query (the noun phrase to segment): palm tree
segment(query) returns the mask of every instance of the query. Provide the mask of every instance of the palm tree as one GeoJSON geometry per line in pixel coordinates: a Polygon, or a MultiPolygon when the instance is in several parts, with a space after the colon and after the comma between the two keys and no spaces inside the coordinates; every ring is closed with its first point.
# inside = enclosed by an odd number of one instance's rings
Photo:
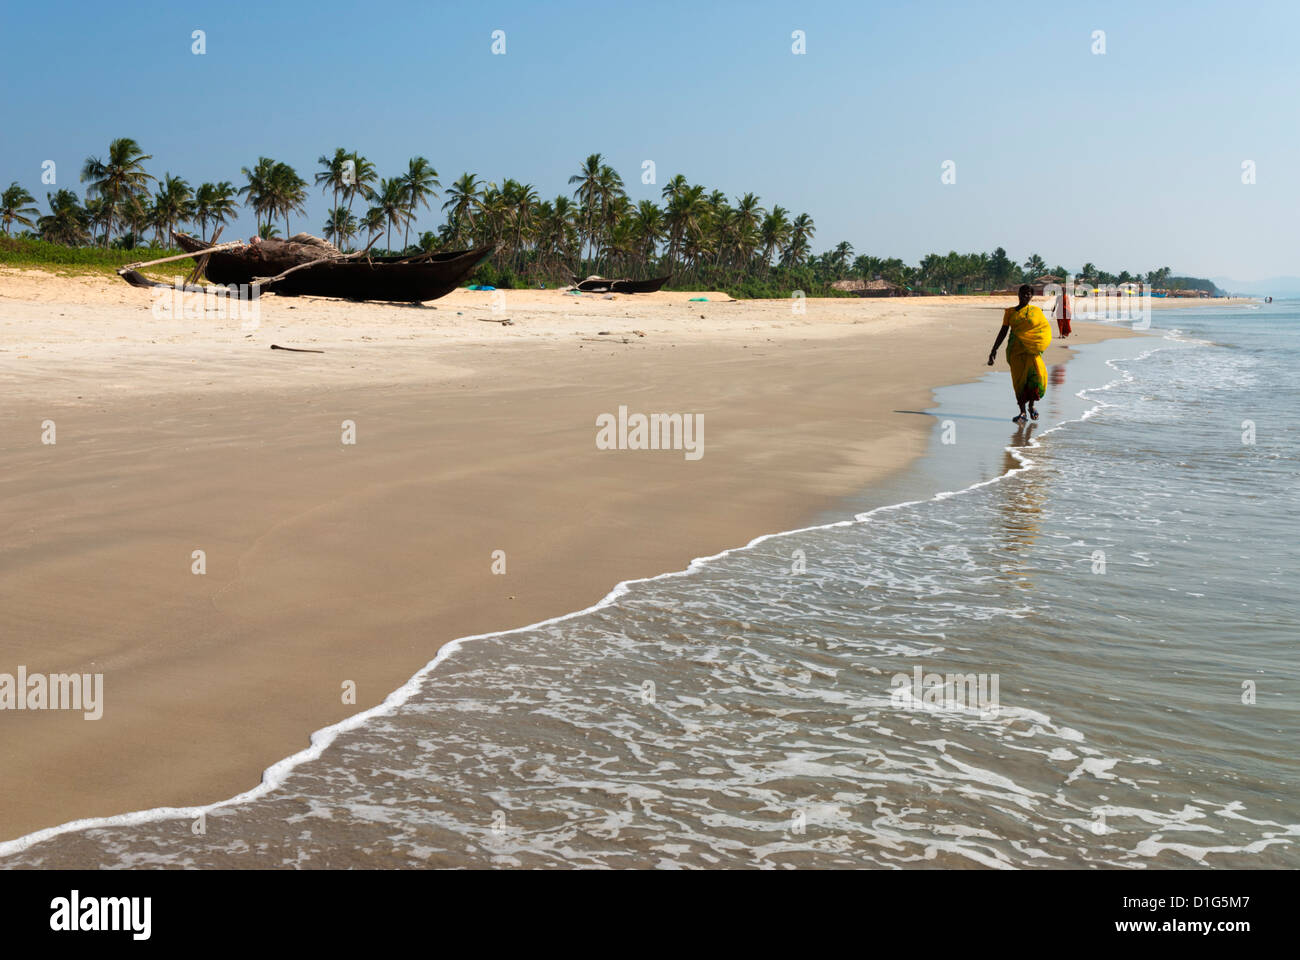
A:
{"type": "Polygon", "coordinates": [[[448,222],[452,229],[452,239],[454,244],[459,244],[466,231],[472,232],[474,224],[474,213],[480,198],[478,178],[468,172],[461,175],[448,189],[448,200],[442,205],[442,210],[449,211],[448,222]]]}
{"type": "Polygon", "coordinates": [[[429,197],[437,197],[437,190],[441,185],[437,178],[437,172],[426,158],[418,156],[409,160],[407,173],[400,178],[406,194],[406,209],[407,215],[404,248],[409,245],[409,231],[419,206],[429,209],[429,197]]]}
{"type": "Polygon", "coordinates": [[[812,218],[806,213],[801,213],[791,223],[788,243],[783,255],[783,262],[791,266],[798,266],[808,256],[809,242],[815,233],[815,228],[812,218]]]}
{"type": "Polygon", "coordinates": [[[847,270],[849,260],[853,253],[852,245],[846,241],[842,241],[836,245],[830,255],[829,262],[830,267],[838,274],[847,270]]]}
{"type": "Polygon", "coordinates": [[[596,177],[595,196],[599,205],[597,229],[597,237],[611,235],[618,218],[617,211],[621,203],[626,202],[626,194],[621,176],[608,165],[602,164],[596,177]]]}
{"type": "Polygon", "coordinates": [[[34,206],[35,198],[24,188],[15,181],[0,194],[0,220],[3,224],[3,233],[9,235],[11,226],[14,222],[30,228],[35,224],[31,218],[39,213],[38,208],[34,206]]]}
{"type": "MultiPolygon", "coordinates": [[[[479,201],[480,216],[477,222],[475,237],[476,242],[499,244],[504,233],[508,210],[503,192],[493,182],[489,182],[479,201]]],[[[493,260],[500,267],[500,254],[495,254],[493,260]]]]}
{"type": "Polygon", "coordinates": [[[195,191],[193,217],[200,227],[202,239],[207,240],[206,226],[210,220],[215,228],[222,225],[234,215],[236,207],[235,190],[232,183],[228,181],[222,181],[216,184],[205,182],[195,191]]]}
{"type": "Polygon", "coordinates": [[[347,199],[348,211],[351,212],[354,199],[359,195],[367,202],[372,202],[376,195],[373,185],[379,177],[373,164],[354,150],[348,158],[352,161],[351,176],[340,191],[347,199]]]}
{"type": "Polygon", "coordinates": [[[589,155],[582,165],[578,173],[570,177],[568,181],[569,185],[579,185],[572,196],[582,204],[583,230],[584,242],[590,247],[593,240],[593,223],[600,194],[603,155],[598,153],[589,155]]]}
{"type": "Polygon", "coordinates": [[[387,247],[391,251],[392,228],[409,222],[410,217],[406,204],[407,190],[404,180],[400,177],[380,180],[375,206],[368,212],[364,222],[368,225],[372,222],[371,215],[378,210],[388,230],[387,247]]]}
{"type": "Polygon", "coordinates": [[[1031,281],[1037,277],[1043,275],[1046,271],[1047,267],[1046,263],[1042,257],[1034,253],[1023,263],[1023,268],[1027,274],[1027,278],[1031,281]]]}
{"type": "Polygon", "coordinates": [[[759,228],[765,213],[757,195],[751,192],[737,198],[735,209],[738,240],[738,258],[741,264],[748,266],[760,241],[759,228]]]}
{"type": "Polygon", "coordinates": [[[275,213],[273,179],[275,174],[276,162],[268,157],[260,157],[254,168],[241,168],[241,172],[248,182],[236,192],[245,198],[245,205],[252,207],[259,232],[264,217],[269,220],[275,213]]]}
{"type": "Polygon", "coordinates": [[[169,173],[165,173],[154,199],[152,214],[153,224],[159,235],[169,239],[172,231],[178,224],[192,218],[194,211],[193,194],[187,182],[183,178],[172,177],[169,173]]]}
{"type": "Polygon", "coordinates": [[[285,218],[285,237],[290,236],[289,215],[293,212],[305,214],[305,204],[307,189],[306,181],[301,178],[292,167],[285,163],[279,161],[273,168],[271,180],[272,210],[285,218]]]}
{"type": "Polygon", "coordinates": [[[152,159],[151,155],[144,155],[136,141],[130,138],[120,138],[110,142],[107,161],[91,156],[84,163],[80,178],[83,183],[89,181],[87,195],[97,197],[103,201],[104,243],[108,245],[114,223],[118,221],[126,204],[148,189],[146,184],[155,179],[143,170],[143,162],[152,159]]]}
{"type": "Polygon", "coordinates": [[[103,229],[106,238],[109,224],[109,212],[102,197],[88,197],[84,205],[87,216],[88,223],[92,236],[93,243],[96,229],[103,229]]]}
{"type": "Polygon", "coordinates": [[[791,225],[788,219],[788,211],[777,204],[763,219],[759,232],[759,241],[763,251],[762,255],[765,271],[770,267],[772,259],[778,250],[783,249],[789,240],[791,225]]]}
{"type": "Polygon", "coordinates": [[[859,255],[854,259],[852,270],[853,274],[863,280],[870,281],[880,276],[884,261],[877,257],[869,255],[859,255]]]}
{"type": "Polygon", "coordinates": [[[269,221],[260,225],[258,229],[258,236],[264,240],[277,239],[280,233],[279,228],[273,222],[269,221]]]}
{"type": "Polygon", "coordinates": [[[377,235],[383,232],[386,224],[386,218],[384,210],[379,207],[371,207],[360,220],[360,232],[366,236],[368,247],[377,235]]]}
{"type": "Polygon", "coordinates": [[[524,244],[524,238],[533,226],[538,196],[532,184],[522,184],[508,178],[502,185],[501,198],[503,208],[504,226],[510,229],[512,236],[509,253],[511,264],[517,269],[521,269],[521,254],[524,244]]]}
{"type": "Polygon", "coordinates": [[[546,272],[550,264],[562,265],[568,270],[578,239],[578,233],[575,225],[576,211],[575,205],[569,197],[561,195],[554,200],[541,204],[536,212],[539,268],[546,272]]]}
{"type": "Polygon", "coordinates": [[[74,191],[62,189],[53,194],[47,193],[47,200],[51,213],[40,218],[37,225],[41,238],[47,241],[72,246],[78,246],[90,240],[90,215],[80,204],[74,191]]]}
{"type": "Polygon", "coordinates": [[[679,175],[664,188],[664,194],[667,200],[664,216],[664,223],[669,237],[668,262],[670,270],[676,267],[678,250],[686,243],[694,241],[702,231],[705,218],[709,213],[703,186],[690,186],[679,175]]]}
{"type": "Polygon", "coordinates": [[[127,249],[135,248],[143,238],[145,231],[155,226],[154,205],[148,194],[143,191],[126,196],[119,215],[123,224],[128,231],[113,243],[127,249]]]}
{"type": "Polygon", "coordinates": [[[331,239],[340,249],[345,249],[351,237],[356,235],[358,228],[357,219],[344,207],[336,206],[331,211],[324,227],[324,234],[327,239],[331,239]]]}
{"type": "Polygon", "coordinates": [[[322,187],[322,192],[332,190],[334,199],[332,210],[339,208],[339,195],[347,189],[351,176],[351,154],[343,148],[338,147],[332,156],[322,155],[316,160],[322,169],[314,175],[314,184],[322,187]]]}
{"type": "Polygon", "coordinates": [[[657,245],[665,237],[663,212],[653,201],[641,200],[631,218],[637,254],[642,263],[648,263],[654,255],[657,245]]]}

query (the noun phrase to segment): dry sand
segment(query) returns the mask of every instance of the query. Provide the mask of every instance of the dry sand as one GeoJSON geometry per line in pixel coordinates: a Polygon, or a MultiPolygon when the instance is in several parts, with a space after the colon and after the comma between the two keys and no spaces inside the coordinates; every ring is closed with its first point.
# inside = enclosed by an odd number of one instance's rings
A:
{"type": "MultiPolygon", "coordinates": [[[[692,303],[680,292],[608,299],[549,291],[508,291],[494,313],[492,293],[461,291],[421,308],[267,297],[255,329],[221,317],[158,319],[148,294],[109,278],[62,278],[0,268],[0,612],[0,671],[104,673],[104,714],[94,722],[68,712],[0,712],[0,840],[77,818],[218,800],[254,786],[267,765],[306,746],[309,733],[380,701],[456,637],[526,624],[592,604],[620,580],[657,574],[768,532],[794,527],[921,453],[933,423],[896,411],[925,408],[933,387],[980,377],[1005,304],[982,298],[808,301],[801,316],[785,301],[692,303]],[[703,459],[689,462],[680,451],[601,451],[595,446],[595,418],[623,404],[635,412],[701,413],[706,424],[703,459]],[[270,343],[325,350],[322,355],[271,351],[270,343]],[[356,422],[356,444],[342,444],[342,421],[356,422]],[[507,573],[491,573],[496,550],[506,551],[507,573]],[[54,420],[57,443],[41,443],[45,420],[54,420]],[[206,574],[191,572],[196,549],[206,552],[206,574]],[[342,684],[356,683],[356,704],[343,703],[342,684]]],[[[1077,323],[1072,344],[1131,334],[1123,328],[1077,323]]],[[[1046,359],[1058,363],[1070,353],[1058,340],[1046,359]]]]}

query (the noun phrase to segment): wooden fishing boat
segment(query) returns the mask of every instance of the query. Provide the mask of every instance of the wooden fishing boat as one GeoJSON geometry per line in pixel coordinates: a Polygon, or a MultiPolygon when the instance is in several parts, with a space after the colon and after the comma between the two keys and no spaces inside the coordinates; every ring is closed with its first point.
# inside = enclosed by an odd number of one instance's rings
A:
{"type": "MultiPolygon", "coordinates": [[[[266,240],[208,254],[204,274],[210,283],[224,285],[261,283],[261,291],[287,296],[317,296],[363,301],[421,302],[440,298],[455,289],[493,249],[492,244],[471,250],[424,254],[411,257],[344,255],[324,241],[301,234],[288,241],[266,240]]],[[[198,255],[214,245],[178,232],[174,238],[183,251],[198,255]]]]}
{"type": "Polygon", "coordinates": [[[629,294],[658,292],[669,279],[671,275],[644,280],[618,279],[607,279],[593,276],[582,280],[573,276],[573,281],[579,291],[594,293],[620,293],[629,294]]]}

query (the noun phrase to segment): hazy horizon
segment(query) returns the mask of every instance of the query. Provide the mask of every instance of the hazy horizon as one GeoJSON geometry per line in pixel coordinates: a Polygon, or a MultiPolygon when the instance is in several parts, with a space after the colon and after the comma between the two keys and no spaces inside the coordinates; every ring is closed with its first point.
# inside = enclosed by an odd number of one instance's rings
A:
{"type": "MultiPolygon", "coordinates": [[[[1234,278],[1244,283],[1295,273],[1283,226],[1300,193],[1284,171],[1300,150],[1300,133],[1274,116],[1298,87],[1288,37],[1300,24],[1300,11],[1280,5],[1253,6],[1250,19],[1212,4],[1165,5],[1141,12],[1110,2],[1073,10],[1007,3],[976,10],[942,4],[904,10],[847,4],[665,4],[617,9],[578,3],[473,6],[395,3],[376,8],[326,2],[258,9],[254,26],[223,5],[136,4],[127,10],[77,3],[12,7],[3,15],[6,36],[27,38],[7,51],[7,74],[26,83],[1,105],[0,187],[17,180],[46,212],[46,193],[68,187],[84,198],[79,168],[117,137],[133,137],[149,155],[148,172],[243,185],[240,170],[264,155],[290,163],[310,184],[320,156],[340,147],[358,150],[391,177],[415,154],[429,158],[445,188],[465,170],[496,183],[509,176],[534,185],[543,200],[574,191],[566,181],[588,154],[600,152],[622,176],[631,199],[654,199],[675,173],[734,198],[747,191],[815,220],[815,252],[849,240],[855,252],[916,262],[928,252],[1005,250],[1019,264],[1032,253],[1074,271],[1088,260],[1113,273],[1169,266],[1176,275],[1234,278]],[[57,184],[42,183],[42,162],[56,163],[57,184]],[[205,30],[206,54],[193,54],[194,30],[205,30]],[[495,30],[505,31],[505,55],[492,53],[495,30]],[[656,166],[656,183],[641,182],[646,159],[656,166]],[[1244,162],[1255,163],[1256,183],[1242,183],[1244,162]],[[940,181],[947,160],[955,164],[955,184],[940,181]],[[807,53],[791,52],[801,29],[807,53]]],[[[330,198],[312,187],[306,216],[292,218],[291,229],[321,233],[330,198]]],[[[413,234],[442,223],[441,195],[421,214],[413,234]]],[[[243,210],[226,237],[253,233],[252,211],[243,210]]]]}

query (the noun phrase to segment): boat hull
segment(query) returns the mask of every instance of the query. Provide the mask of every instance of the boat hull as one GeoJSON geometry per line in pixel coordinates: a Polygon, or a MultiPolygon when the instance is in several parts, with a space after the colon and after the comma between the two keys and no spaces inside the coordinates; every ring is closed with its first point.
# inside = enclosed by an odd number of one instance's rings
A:
{"type": "MultiPolygon", "coordinates": [[[[360,301],[421,302],[440,298],[455,289],[493,249],[491,245],[471,250],[435,254],[415,262],[400,262],[411,258],[387,257],[340,259],[315,259],[287,254],[283,249],[261,250],[263,243],[240,250],[210,254],[204,273],[207,280],[215,284],[252,284],[257,277],[272,277],[305,263],[312,263],[278,280],[262,284],[261,291],[284,296],[316,296],[360,301]]],[[[178,234],[177,242],[185,252],[200,254],[211,244],[178,234]]]]}
{"type": "Polygon", "coordinates": [[[629,294],[658,292],[670,278],[670,274],[662,277],[643,280],[617,279],[590,279],[582,280],[574,279],[577,289],[582,292],[601,293],[607,292],[629,294]]]}

